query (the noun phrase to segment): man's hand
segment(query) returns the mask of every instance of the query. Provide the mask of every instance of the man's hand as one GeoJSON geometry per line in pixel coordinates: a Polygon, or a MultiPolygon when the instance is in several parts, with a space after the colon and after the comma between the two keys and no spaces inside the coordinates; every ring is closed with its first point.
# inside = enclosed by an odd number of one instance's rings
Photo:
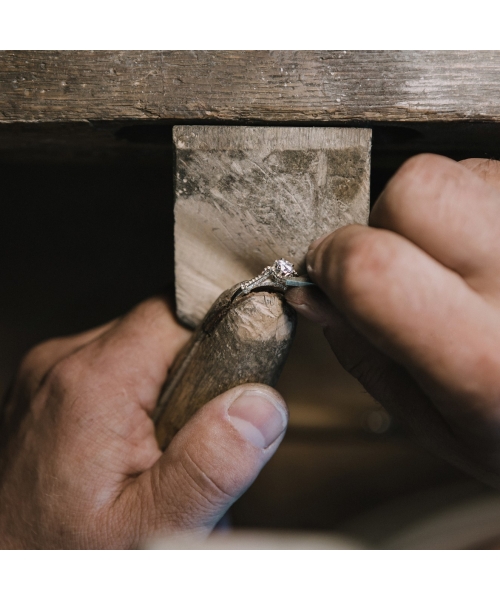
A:
{"type": "Polygon", "coordinates": [[[0,483],[0,546],[14,548],[134,548],[150,536],[186,533],[207,534],[233,502],[243,493],[278,447],[287,424],[287,408],[278,393],[264,385],[245,385],[226,392],[202,408],[174,439],[166,451],[161,454],[155,439],[153,422],[150,417],[172,361],[191,334],[176,323],[168,303],[160,297],[143,303],[125,317],[102,327],[70,338],[51,340],[33,349],[22,363],[12,392],[4,406],[0,440],[2,444],[0,483]]]}
{"type": "Polygon", "coordinates": [[[373,208],[369,227],[354,225],[344,227],[312,244],[307,259],[309,274],[323,292],[299,290],[290,291],[286,296],[296,309],[324,326],[326,336],[339,360],[375,398],[414,432],[426,446],[471,473],[495,485],[500,485],[500,162],[473,159],[459,163],[435,155],[422,155],[409,160],[390,181],[373,208]]]}

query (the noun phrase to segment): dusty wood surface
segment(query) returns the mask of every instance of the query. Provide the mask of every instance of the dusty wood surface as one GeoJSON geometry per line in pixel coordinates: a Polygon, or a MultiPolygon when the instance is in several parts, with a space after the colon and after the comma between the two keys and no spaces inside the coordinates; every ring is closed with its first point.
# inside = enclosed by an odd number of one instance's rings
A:
{"type": "Polygon", "coordinates": [[[252,293],[232,301],[233,289],[226,292],[217,300],[205,319],[195,332],[191,340],[177,358],[170,372],[166,387],[160,398],[154,416],[157,438],[161,448],[165,448],[174,436],[199,408],[221,393],[243,383],[259,383],[275,385],[283,367],[295,332],[296,314],[284,299],[282,294],[263,291],[252,293]]]}
{"type": "Polygon", "coordinates": [[[344,224],[367,221],[369,209],[369,184],[371,131],[367,129],[342,128],[178,126],[173,128],[176,151],[175,255],[177,309],[180,319],[191,326],[197,325],[221,292],[239,282],[252,278],[277,259],[282,257],[294,263],[299,274],[304,272],[305,255],[312,240],[344,224]]]}
{"type": "Polygon", "coordinates": [[[75,52],[5,51],[0,54],[0,122],[9,123],[19,121],[150,120],[164,119],[179,121],[199,120],[245,122],[368,121],[434,121],[479,120],[500,121],[500,53],[496,51],[346,51],[250,51],[246,52],[216,51],[133,51],[75,52]]]}

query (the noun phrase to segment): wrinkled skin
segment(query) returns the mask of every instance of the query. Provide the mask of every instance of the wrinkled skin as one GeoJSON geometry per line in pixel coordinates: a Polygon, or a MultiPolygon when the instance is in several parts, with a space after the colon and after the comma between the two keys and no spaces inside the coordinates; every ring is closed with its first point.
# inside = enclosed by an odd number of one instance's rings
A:
{"type": "MultiPolygon", "coordinates": [[[[8,548],[135,548],[148,536],[187,533],[207,535],[229,506],[248,487],[281,442],[286,426],[286,407],[276,392],[264,386],[241,386],[214,399],[193,417],[162,455],[156,443],[150,415],[174,357],[190,335],[174,320],[169,303],[159,297],[143,303],[128,315],[98,329],[74,337],[49,341],[31,351],[22,363],[4,411],[0,433],[2,466],[0,474],[0,544],[8,548]]],[[[324,327],[325,334],[340,362],[429,449],[496,487],[500,482],[500,172],[498,162],[472,159],[459,164],[439,156],[423,155],[409,160],[388,184],[371,213],[370,226],[346,226],[312,244],[307,260],[310,275],[319,289],[295,289],[286,294],[292,306],[324,327]]]]}
{"type": "Polygon", "coordinates": [[[191,334],[175,322],[170,304],[163,298],[154,298],[144,302],[126,316],[97,329],[72,337],[48,341],[33,349],[23,361],[5,408],[0,438],[3,442],[0,481],[0,546],[4,548],[136,548],[150,537],[186,534],[206,536],[232,503],[249,486],[280,443],[286,426],[287,411],[283,401],[275,391],[265,386],[253,385],[240,386],[211,401],[181,430],[163,455],[156,442],[151,415],[172,360],[191,334]]]}
{"type": "Polygon", "coordinates": [[[344,227],[312,244],[307,259],[309,274],[322,291],[296,290],[287,295],[296,310],[323,325],[326,337],[342,365],[359,380],[370,393],[404,424],[428,448],[470,473],[495,486],[500,485],[500,162],[472,159],[458,163],[436,155],[420,155],[407,161],[388,184],[373,208],[368,226],[352,225],[344,227]]]}

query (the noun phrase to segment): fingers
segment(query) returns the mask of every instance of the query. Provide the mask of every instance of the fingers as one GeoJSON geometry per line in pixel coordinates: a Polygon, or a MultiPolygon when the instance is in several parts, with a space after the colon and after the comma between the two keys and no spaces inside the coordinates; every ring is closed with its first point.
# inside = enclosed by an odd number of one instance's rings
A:
{"type": "Polygon", "coordinates": [[[49,340],[33,348],[22,361],[17,379],[23,386],[22,392],[26,392],[30,395],[34,394],[47,374],[59,363],[64,361],[64,365],[57,366],[65,371],[81,371],[86,373],[92,381],[97,382],[100,377],[116,383],[118,377],[122,384],[134,387],[139,385],[144,392],[140,396],[142,406],[149,411],[153,410],[157,393],[165,379],[168,368],[179,350],[190,337],[190,332],[176,322],[171,301],[166,297],[154,297],[143,302],[122,318],[114,320],[104,325],[74,336],[49,340]],[[85,371],[84,366],[93,367],[85,371]]]}
{"type": "Polygon", "coordinates": [[[459,273],[475,290],[500,295],[500,262],[496,259],[500,252],[500,192],[488,182],[498,181],[493,169],[469,163],[469,168],[444,157],[432,155],[420,155],[409,160],[390,181],[373,208],[369,223],[375,227],[391,230],[405,237],[445,266],[459,273]],[[479,171],[483,176],[478,176],[473,171],[479,171]]]}
{"type": "Polygon", "coordinates": [[[190,332],[176,322],[170,300],[159,296],[144,301],[95,339],[58,363],[52,371],[56,373],[61,370],[68,372],[73,382],[85,389],[100,389],[100,396],[106,395],[110,399],[124,390],[128,399],[132,399],[143,409],[150,412],[154,409],[159,392],[166,378],[168,370],[177,353],[190,337],[190,332]]]}
{"type": "MultiPolygon", "coordinates": [[[[342,366],[362,384],[364,388],[394,416],[425,441],[432,443],[435,438],[434,431],[446,428],[443,418],[405,371],[391,359],[382,353],[352,326],[318,289],[297,288],[287,292],[286,298],[298,312],[322,326],[327,340],[342,366]]],[[[445,437],[449,436],[448,430],[445,437]]]]}
{"type": "Polygon", "coordinates": [[[465,167],[480,177],[490,185],[500,191],[500,161],[487,159],[472,158],[459,161],[459,164],[465,167]]]}
{"type": "Polygon", "coordinates": [[[37,345],[28,352],[21,363],[18,374],[18,378],[22,383],[24,390],[30,394],[34,394],[48,371],[58,362],[67,356],[95,339],[110,329],[116,324],[117,320],[114,320],[106,324],[92,329],[77,335],[51,339],[37,345]]]}
{"type": "Polygon", "coordinates": [[[470,450],[462,441],[455,436],[441,414],[410,376],[406,370],[382,353],[348,323],[340,313],[317,288],[295,288],[286,293],[287,300],[298,312],[322,326],[327,340],[342,366],[362,384],[372,397],[381,403],[393,417],[421,442],[426,449],[444,458],[454,465],[492,485],[499,485],[499,478],[491,473],[477,462],[471,459],[470,450]]]}
{"type": "MultiPolygon", "coordinates": [[[[16,430],[26,411],[32,398],[40,387],[50,370],[60,361],[92,341],[114,326],[116,320],[104,325],[74,336],[51,339],[35,346],[26,354],[21,363],[16,376],[9,399],[5,398],[0,408],[0,429],[4,432],[12,432],[16,430]]],[[[1,435],[5,441],[6,434],[1,435]]]]}
{"type": "Polygon", "coordinates": [[[247,384],[233,389],[217,397],[202,408],[175,437],[159,461],[125,491],[142,502],[142,510],[137,512],[147,515],[140,527],[143,536],[184,531],[207,532],[211,529],[232,504],[252,483],[264,465],[275,452],[285,432],[288,416],[285,404],[276,391],[266,386],[255,384],[247,384]]]}
{"type": "MultiPolygon", "coordinates": [[[[153,411],[170,365],[178,351],[190,336],[190,332],[177,323],[169,300],[160,296],[145,301],[90,341],[62,358],[49,370],[39,391],[30,401],[30,415],[38,422],[43,414],[50,414],[50,421],[57,424],[65,440],[65,451],[67,456],[72,453],[88,457],[84,469],[95,470],[97,465],[104,470],[113,470],[119,483],[151,467],[161,454],[154,433],[154,425],[149,415],[153,411]],[[82,450],[88,439],[93,443],[82,450]]],[[[5,422],[18,418],[18,409],[10,415],[6,413],[5,422]]]]}
{"type": "Polygon", "coordinates": [[[409,241],[391,232],[360,226],[348,226],[335,231],[308,254],[308,262],[311,276],[352,325],[375,346],[407,369],[426,393],[432,396],[439,411],[459,430],[462,426],[468,430],[477,426],[479,435],[484,436],[487,430],[496,437],[499,422],[491,416],[497,413],[496,400],[497,376],[500,366],[497,349],[500,344],[500,320],[497,312],[477,294],[455,273],[445,268],[409,241]]]}
{"type": "Polygon", "coordinates": [[[325,331],[329,326],[332,320],[340,315],[322,291],[317,287],[292,287],[287,290],[285,294],[286,301],[290,304],[301,314],[313,322],[323,327],[325,331]]]}
{"type": "Polygon", "coordinates": [[[500,262],[496,259],[500,248],[500,173],[496,162],[470,161],[460,164],[441,157],[426,155],[409,160],[389,183],[372,211],[369,228],[358,226],[345,227],[312,244],[307,260],[311,277],[345,318],[332,325],[334,310],[326,317],[326,305],[308,304],[304,297],[298,299],[297,310],[309,312],[325,327],[326,334],[340,361],[394,414],[408,423],[421,439],[427,439],[441,455],[470,472],[460,456],[473,449],[483,463],[498,466],[500,458],[497,446],[500,417],[497,406],[497,375],[500,365],[496,350],[500,343],[498,305],[500,301],[500,262]],[[448,455],[440,445],[446,440],[448,455]]]}

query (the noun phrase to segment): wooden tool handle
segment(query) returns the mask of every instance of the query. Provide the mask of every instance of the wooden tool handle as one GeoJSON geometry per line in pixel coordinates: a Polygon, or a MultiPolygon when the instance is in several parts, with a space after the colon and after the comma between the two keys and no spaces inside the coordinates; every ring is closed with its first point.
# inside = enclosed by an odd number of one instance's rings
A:
{"type": "Polygon", "coordinates": [[[285,301],[282,294],[270,291],[259,291],[232,299],[238,285],[221,294],[194,333],[190,341],[175,360],[153,416],[158,442],[162,449],[166,448],[174,436],[200,407],[215,397],[233,387],[245,383],[275,384],[284,365],[296,329],[296,313],[285,301]]]}

